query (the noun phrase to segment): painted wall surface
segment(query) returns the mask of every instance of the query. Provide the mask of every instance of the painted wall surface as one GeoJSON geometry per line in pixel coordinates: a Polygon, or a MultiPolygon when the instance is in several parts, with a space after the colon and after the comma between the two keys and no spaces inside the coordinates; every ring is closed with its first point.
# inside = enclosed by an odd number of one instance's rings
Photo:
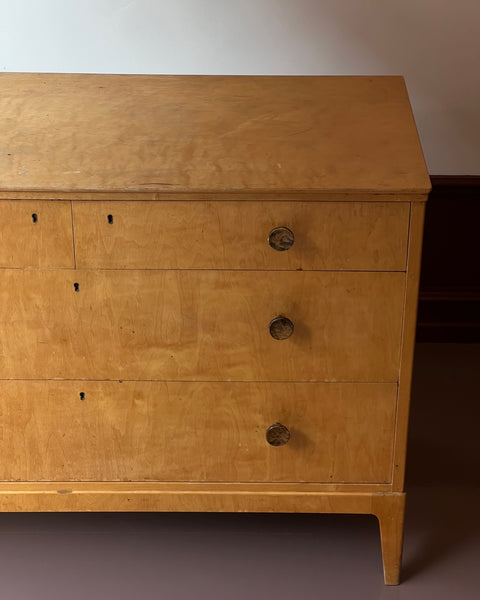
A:
{"type": "Polygon", "coordinates": [[[392,74],[405,76],[430,174],[480,174],[480,3],[476,0],[282,0],[81,0],[0,0],[0,70],[34,72],[159,73],[180,74],[266,74],[365,75],[392,74]]]}

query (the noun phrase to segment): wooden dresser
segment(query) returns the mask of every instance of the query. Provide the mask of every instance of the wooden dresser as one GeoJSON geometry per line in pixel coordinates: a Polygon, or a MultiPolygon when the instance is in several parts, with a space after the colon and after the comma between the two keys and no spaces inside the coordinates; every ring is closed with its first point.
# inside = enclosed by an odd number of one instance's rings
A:
{"type": "Polygon", "coordinates": [[[0,511],[235,511],[355,513],[375,514],[379,518],[386,584],[399,583],[404,507],[403,484],[424,207],[430,185],[402,77],[277,77],[0,74],[0,313],[0,511]]]}

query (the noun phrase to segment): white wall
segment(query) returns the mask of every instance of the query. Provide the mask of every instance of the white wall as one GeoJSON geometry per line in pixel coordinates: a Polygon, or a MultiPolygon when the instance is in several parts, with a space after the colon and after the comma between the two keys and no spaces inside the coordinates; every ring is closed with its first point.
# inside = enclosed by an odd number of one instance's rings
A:
{"type": "Polygon", "coordinates": [[[480,174],[480,3],[476,0],[6,0],[0,0],[0,69],[5,71],[212,74],[399,74],[405,75],[430,174],[480,174]]]}

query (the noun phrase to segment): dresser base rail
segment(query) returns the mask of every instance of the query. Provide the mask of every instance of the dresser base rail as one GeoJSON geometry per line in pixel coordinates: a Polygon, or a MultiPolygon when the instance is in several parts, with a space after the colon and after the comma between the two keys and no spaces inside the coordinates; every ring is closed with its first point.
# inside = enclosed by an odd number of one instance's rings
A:
{"type": "Polygon", "coordinates": [[[289,490],[289,484],[281,484],[272,490],[261,484],[177,484],[141,483],[62,482],[58,483],[0,483],[0,512],[220,512],[303,513],[374,514],[379,520],[385,583],[389,585],[397,585],[399,580],[403,540],[403,528],[405,501],[405,494],[393,492],[337,492],[315,491],[315,485],[304,484],[306,488],[313,486],[313,490],[302,490],[300,484],[289,490]]]}

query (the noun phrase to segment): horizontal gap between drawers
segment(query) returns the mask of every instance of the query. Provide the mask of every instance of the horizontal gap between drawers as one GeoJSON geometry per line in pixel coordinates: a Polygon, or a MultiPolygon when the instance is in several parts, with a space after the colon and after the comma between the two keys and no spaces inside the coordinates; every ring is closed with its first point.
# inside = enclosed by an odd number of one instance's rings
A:
{"type": "MultiPolygon", "coordinates": [[[[196,480],[130,480],[126,481],[118,480],[62,480],[57,482],[51,480],[33,479],[31,480],[0,480],[0,488],[5,485],[49,484],[51,486],[78,484],[111,484],[128,486],[129,485],[148,485],[153,486],[157,484],[180,485],[221,485],[227,486],[232,485],[278,486],[285,485],[308,486],[324,485],[329,486],[355,486],[359,485],[372,486],[386,486],[391,485],[391,481],[381,482],[371,482],[318,481],[286,481],[268,480],[262,481],[196,480]]],[[[170,492],[183,493],[199,493],[199,491],[194,492],[189,490],[179,490],[171,489],[170,492]]],[[[301,491],[295,491],[282,490],[274,492],[288,494],[297,493],[301,494],[301,491]]],[[[252,491],[242,490],[237,490],[233,493],[244,494],[248,494],[252,491]]],[[[145,492],[158,493],[158,490],[153,489],[151,490],[137,490],[140,492],[145,492]]],[[[83,490],[75,490],[77,494],[83,490]]],[[[227,491],[223,493],[231,493],[231,489],[227,491]]],[[[219,493],[215,489],[212,493],[219,493]]],[[[5,491],[0,489],[0,494],[5,491]]]]}
{"type": "Polygon", "coordinates": [[[124,383],[134,382],[157,383],[187,383],[191,384],[200,383],[222,383],[229,384],[233,383],[248,384],[262,383],[283,384],[289,383],[312,384],[398,384],[397,380],[372,381],[368,380],[314,380],[316,381],[308,380],[192,380],[170,379],[88,379],[36,378],[27,378],[10,379],[0,378],[0,381],[29,381],[52,382],[101,382],[124,383]]]}
{"type": "Polygon", "coordinates": [[[415,202],[426,203],[431,190],[426,190],[422,192],[414,192],[406,190],[392,191],[364,190],[292,190],[277,191],[265,190],[240,191],[233,192],[229,190],[220,191],[212,190],[199,190],[172,192],[156,192],[141,190],[111,190],[107,192],[100,190],[37,190],[13,189],[9,190],[4,187],[0,191],[0,199],[13,201],[85,202],[133,202],[141,204],[143,202],[220,202],[239,202],[243,204],[261,202],[288,203],[334,203],[338,204],[369,203],[394,204],[415,202]]]}
{"type": "Polygon", "coordinates": [[[406,270],[372,270],[350,269],[286,269],[270,268],[272,269],[225,268],[221,269],[217,268],[87,268],[65,267],[17,267],[13,266],[3,267],[0,266],[0,270],[46,271],[78,271],[92,272],[115,271],[133,271],[138,272],[145,271],[149,272],[178,271],[231,272],[301,272],[309,273],[312,272],[331,272],[354,273],[406,273],[406,270]]]}

